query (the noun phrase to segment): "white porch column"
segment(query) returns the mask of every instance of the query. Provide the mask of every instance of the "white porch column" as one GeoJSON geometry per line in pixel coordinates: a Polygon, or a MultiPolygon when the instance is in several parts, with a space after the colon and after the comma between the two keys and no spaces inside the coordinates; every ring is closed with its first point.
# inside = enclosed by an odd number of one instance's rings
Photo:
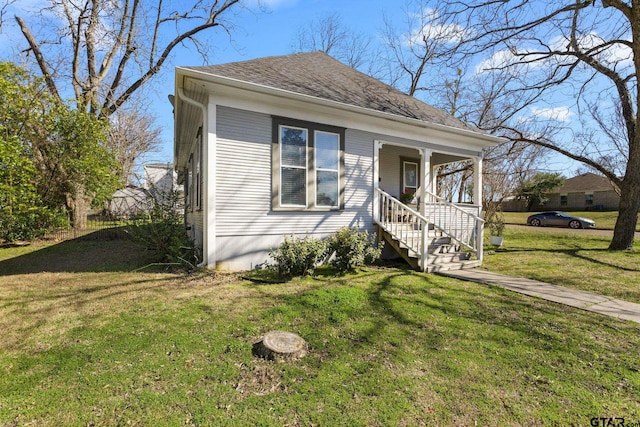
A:
{"type": "MultiPolygon", "coordinates": [[[[483,191],[482,190],[483,186],[482,179],[482,156],[472,158],[474,162],[473,177],[474,192],[473,197],[473,204],[478,206],[478,216],[482,219],[482,206],[483,202],[482,195],[483,191]]],[[[481,263],[483,259],[484,226],[482,222],[477,221],[476,234],[476,238],[477,258],[481,263]]]]}
{"type": "Polygon", "coordinates": [[[374,223],[378,223],[380,220],[379,216],[380,206],[379,196],[377,191],[379,188],[379,180],[380,182],[379,169],[380,154],[379,152],[383,145],[382,141],[374,140],[373,161],[373,186],[372,209],[372,215],[374,223]]]}
{"type": "Polygon", "coordinates": [[[203,143],[202,152],[203,162],[202,166],[203,180],[203,259],[208,268],[215,268],[217,260],[216,247],[216,178],[217,124],[216,118],[217,110],[213,97],[209,95],[208,105],[206,109],[206,115],[203,115],[203,143]]]}
{"type": "Polygon", "coordinates": [[[483,213],[482,212],[482,189],[483,185],[482,180],[482,157],[478,156],[473,158],[474,163],[473,172],[473,186],[474,184],[473,204],[480,206],[479,214],[483,213]]]}
{"type": "Polygon", "coordinates": [[[427,192],[433,192],[434,179],[433,178],[433,171],[430,160],[432,155],[432,150],[421,148],[417,150],[419,151],[421,158],[421,166],[420,166],[422,173],[420,189],[421,189],[419,197],[421,202],[418,210],[420,214],[425,215],[425,205],[428,201],[427,192]]]}
{"type": "Polygon", "coordinates": [[[437,173],[439,166],[440,165],[433,165],[432,168],[431,173],[432,179],[431,183],[431,187],[429,190],[432,194],[437,195],[438,195],[437,186],[437,173]]]}

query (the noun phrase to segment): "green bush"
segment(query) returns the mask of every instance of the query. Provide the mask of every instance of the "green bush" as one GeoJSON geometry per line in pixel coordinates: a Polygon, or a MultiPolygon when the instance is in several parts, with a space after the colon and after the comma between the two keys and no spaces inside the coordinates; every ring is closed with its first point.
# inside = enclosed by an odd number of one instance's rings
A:
{"type": "Polygon", "coordinates": [[[293,236],[285,236],[282,244],[276,249],[269,250],[269,254],[274,261],[278,274],[282,276],[302,276],[312,274],[314,268],[326,259],[327,245],[325,241],[307,236],[303,238],[297,238],[293,236]]]}
{"type": "Polygon", "coordinates": [[[28,206],[22,205],[12,207],[4,206],[0,206],[0,241],[14,241],[23,240],[28,241],[43,237],[48,232],[56,228],[64,227],[68,226],[68,221],[66,213],[62,210],[55,210],[42,206],[28,206]]]}
{"type": "Polygon", "coordinates": [[[334,255],[331,264],[340,271],[351,271],[360,266],[371,264],[380,257],[381,249],[370,237],[367,231],[358,231],[358,229],[351,227],[342,227],[328,238],[329,253],[334,255]]]}
{"type": "Polygon", "coordinates": [[[176,191],[166,193],[152,192],[153,208],[148,212],[139,213],[127,230],[133,240],[145,246],[155,254],[151,257],[154,262],[175,265],[188,269],[194,269],[199,262],[200,257],[197,249],[186,233],[182,213],[182,195],[176,191]]]}
{"type": "Polygon", "coordinates": [[[381,253],[381,249],[370,237],[368,232],[349,227],[343,227],[324,240],[318,239],[307,236],[303,238],[297,238],[293,236],[285,236],[283,243],[276,249],[270,249],[269,254],[274,261],[273,267],[280,276],[301,276],[312,274],[315,267],[323,263],[332,255],[331,265],[339,271],[353,271],[356,267],[371,264],[378,259],[381,253]]]}
{"type": "Polygon", "coordinates": [[[46,234],[49,230],[67,225],[67,216],[64,211],[46,206],[41,199],[34,183],[35,177],[38,173],[35,165],[28,155],[30,151],[28,145],[15,135],[11,135],[11,130],[0,124],[0,241],[34,240],[46,234]]]}

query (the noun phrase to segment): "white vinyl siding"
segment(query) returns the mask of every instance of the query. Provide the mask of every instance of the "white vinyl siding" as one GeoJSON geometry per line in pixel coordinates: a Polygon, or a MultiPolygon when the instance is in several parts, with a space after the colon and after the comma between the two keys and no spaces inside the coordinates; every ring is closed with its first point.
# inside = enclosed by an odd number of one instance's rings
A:
{"type": "MultiPolygon", "coordinates": [[[[373,138],[365,133],[359,133],[352,138],[349,130],[346,131],[344,156],[344,211],[271,211],[271,139],[272,132],[271,119],[269,115],[218,106],[217,144],[218,160],[216,173],[217,187],[217,235],[221,237],[228,236],[254,236],[252,247],[237,247],[234,239],[222,240],[218,248],[219,257],[223,260],[238,251],[266,253],[271,246],[261,242],[263,236],[282,236],[291,234],[325,236],[344,226],[353,226],[374,231],[371,214],[373,138]]],[[[241,245],[242,239],[237,239],[237,245],[241,245]]]]}

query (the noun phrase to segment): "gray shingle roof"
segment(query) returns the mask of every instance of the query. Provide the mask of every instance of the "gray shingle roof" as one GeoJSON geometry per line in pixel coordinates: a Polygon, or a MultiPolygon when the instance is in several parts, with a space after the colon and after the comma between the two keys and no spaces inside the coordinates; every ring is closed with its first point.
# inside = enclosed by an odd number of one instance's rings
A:
{"type": "Polygon", "coordinates": [[[591,191],[611,191],[614,189],[609,179],[603,176],[592,173],[585,173],[581,175],[567,179],[564,184],[555,190],[555,192],[560,193],[580,192],[591,191]]]}
{"type": "Polygon", "coordinates": [[[333,101],[355,106],[460,129],[479,132],[476,128],[472,127],[441,110],[429,105],[403,93],[384,83],[343,64],[323,52],[313,52],[270,57],[211,66],[189,67],[185,68],[233,79],[333,101]]]}

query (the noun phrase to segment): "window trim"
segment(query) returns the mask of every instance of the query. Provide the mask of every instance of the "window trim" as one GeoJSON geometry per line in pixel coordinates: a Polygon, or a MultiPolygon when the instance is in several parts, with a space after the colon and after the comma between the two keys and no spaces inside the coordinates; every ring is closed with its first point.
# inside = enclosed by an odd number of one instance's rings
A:
{"type": "Polygon", "coordinates": [[[192,195],[193,191],[192,186],[193,182],[192,173],[193,154],[191,153],[187,162],[186,175],[184,182],[185,211],[192,212],[193,210],[192,195]]]}
{"type": "Polygon", "coordinates": [[[402,194],[405,190],[405,168],[404,170],[405,163],[409,163],[416,164],[417,167],[416,172],[417,173],[416,182],[417,184],[415,197],[419,196],[417,193],[420,187],[421,183],[421,168],[420,159],[408,157],[400,156],[400,180],[399,185],[400,187],[398,195],[402,194]]]}
{"type": "Polygon", "coordinates": [[[272,171],[271,175],[272,185],[272,211],[286,211],[299,212],[308,211],[327,212],[344,210],[344,188],[345,184],[344,171],[345,129],[340,127],[277,116],[272,116],[272,171]],[[306,184],[306,205],[283,205],[280,199],[281,167],[280,130],[283,126],[292,128],[307,129],[306,184]],[[327,206],[317,206],[316,195],[316,177],[318,169],[316,166],[315,145],[316,132],[321,132],[335,134],[339,137],[338,189],[338,206],[331,207],[327,206]]]}

